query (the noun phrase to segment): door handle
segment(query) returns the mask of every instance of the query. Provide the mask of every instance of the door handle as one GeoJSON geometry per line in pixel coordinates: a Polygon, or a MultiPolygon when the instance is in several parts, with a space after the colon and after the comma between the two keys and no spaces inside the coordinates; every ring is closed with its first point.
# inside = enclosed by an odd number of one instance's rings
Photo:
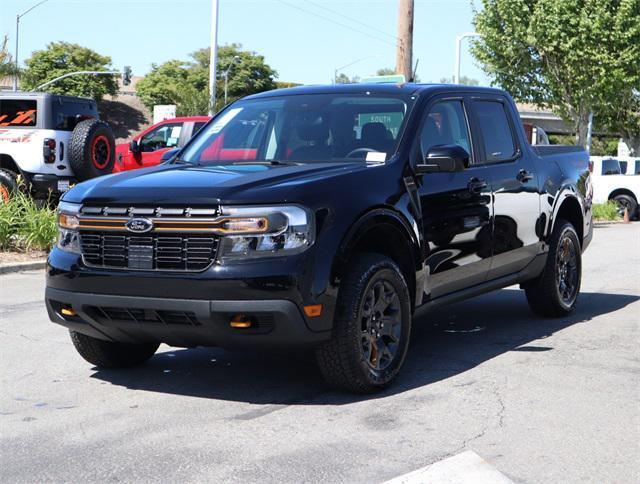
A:
{"type": "Polygon", "coordinates": [[[469,192],[474,193],[479,193],[488,186],[486,180],[474,177],[470,180],[468,184],[468,188],[469,192]]]}
{"type": "Polygon", "coordinates": [[[524,169],[521,169],[516,177],[518,181],[524,183],[533,179],[533,174],[524,169]]]}

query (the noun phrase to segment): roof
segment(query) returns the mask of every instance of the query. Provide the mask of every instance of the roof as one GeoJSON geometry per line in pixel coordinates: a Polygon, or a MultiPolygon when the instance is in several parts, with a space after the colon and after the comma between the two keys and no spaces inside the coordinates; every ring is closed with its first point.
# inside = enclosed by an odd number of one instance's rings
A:
{"type": "Polygon", "coordinates": [[[322,85],[300,86],[290,88],[278,89],[268,91],[248,96],[244,99],[250,99],[263,98],[286,95],[323,94],[333,93],[356,94],[368,92],[379,94],[393,94],[402,93],[406,95],[410,95],[419,92],[441,90],[445,89],[450,92],[460,91],[461,92],[466,92],[505,93],[499,89],[473,86],[449,84],[417,84],[413,83],[391,84],[361,84],[342,84],[322,85]]]}
{"type": "Polygon", "coordinates": [[[53,98],[53,97],[61,99],[64,101],[78,101],[76,100],[95,102],[93,98],[85,97],[71,96],[54,94],[46,92],[20,91],[0,91],[0,97],[10,99],[41,98],[53,98]]]}

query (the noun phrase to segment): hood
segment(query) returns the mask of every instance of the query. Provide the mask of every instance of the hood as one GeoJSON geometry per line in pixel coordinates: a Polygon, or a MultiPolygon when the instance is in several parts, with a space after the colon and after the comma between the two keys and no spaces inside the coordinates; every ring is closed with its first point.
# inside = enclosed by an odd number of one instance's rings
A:
{"type": "Polygon", "coordinates": [[[355,161],[342,163],[312,163],[296,165],[232,164],[204,166],[196,166],[185,164],[162,165],[100,177],[81,183],[65,194],[64,200],[77,203],[94,203],[131,204],[136,203],[164,205],[189,203],[195,205],[234,203],[278,203],[298,200],[310,183],[316,182],[329,183],[336,177],[340,177],[367,169],[367,163],[355,161]]]}

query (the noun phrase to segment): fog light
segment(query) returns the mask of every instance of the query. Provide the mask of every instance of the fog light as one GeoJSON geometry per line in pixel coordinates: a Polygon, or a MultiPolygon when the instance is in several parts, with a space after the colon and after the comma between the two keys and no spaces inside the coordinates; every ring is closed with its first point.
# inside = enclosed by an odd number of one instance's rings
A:
{"type": "Polygon", "coordinates": [[[74,310],[70,307],[64,307],[61,309],[61,313],[63,316],[67,316],[72,317],[77,316],[77,314],[75,310],[74,310]]]}
{"type": "Polygon", "coordinates": [[[251,320],[245,315],[241,314],[237,314],[232,317],[230,321],[230,326],[233,328],[249,328],[253,325],[252,324],[251,320]]]}

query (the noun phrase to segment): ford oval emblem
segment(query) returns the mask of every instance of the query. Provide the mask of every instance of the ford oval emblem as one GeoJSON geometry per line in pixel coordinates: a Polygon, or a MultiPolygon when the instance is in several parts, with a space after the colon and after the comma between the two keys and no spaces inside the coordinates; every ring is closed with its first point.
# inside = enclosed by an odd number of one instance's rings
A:
{"type": "Polygon", "coordinates": [[[151,231],[153,228],[153,223],[151,220],[143,218],[135,218],[130,220],[126,224],[126,229],[131,232],[140,233],[145,233],[151,231]]]}

